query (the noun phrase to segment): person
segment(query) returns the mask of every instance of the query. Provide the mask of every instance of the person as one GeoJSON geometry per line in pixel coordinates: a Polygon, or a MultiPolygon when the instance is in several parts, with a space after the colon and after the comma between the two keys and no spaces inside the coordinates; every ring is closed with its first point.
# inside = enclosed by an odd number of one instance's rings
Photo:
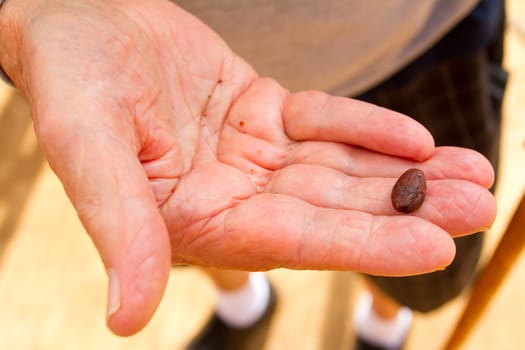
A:
{"type": "MultiPolygon", "coordinates": [[[[240,54],[264,74],[275,77],[290,89],[319,88],[343,96],[351,96],[412,116],[430,130],[438,145],[454,145],[475,149],[484,154],[497,169],[502,98],[507,75],[502,68],[504,16],[504,0],[483,0],[479,1],[432,1],[415,3],[406,1],[376,2],[339,1],[317,2],[256,2],[245,8],[236,1],[219,1],[211,5],[205,1],[176,1],[210,25],[240,54]]],[[[403,278],[368,276],[365,281],[369,291],[357,304],[354,319],[357,336],[356,349],[381,348],[396,349],[402,347],[412,323],[412,310],[426,312],[434,310],[461,293],[474,276],[484,237],[480,234],[456,239],[457,254],[454,262],[444,271],[403,278]]],[[[248,332],[264,326],[268,315],[257,325],[233,332],[228,310],[236,314],[237,307],[227,304],[225,308],[223,299],[231,298],[214,278],[218,291],[216,315],[189,348],[214,348],[207,345],[219,338],[245,342],[248,332]]],[[[272,311],[272,302],[268,302],[267,313],[272,311]]],[[[250,301],[259,300],[255,295],[250,301]]],[[[251,309],[245,305],[243,311],[251,309]]]]}
{"type": "MultiPolygon", "coordinates": [[[[418,59],[385,81],[362,94],[358,98],[411,115],[429,129],[438,145],[454,145],[475,149],[485,155],[497,171],[498,167],[502,105],[507,78],[507,73],[502,66],[505,22],[505,2],[501,0],[481,0],[460,22],[418,59]]],[[[456,238],[456,257],[452,264],[442,271],[414,276],[397,278],[373,276],[368,278],[371,295],[363,297],[357,307],[355,315],[356,328],[360,336],[357,349],[367,349],[377,345],[390,349],[401,348],[410,327],[409,308],[421,312],[433,311],[459,295],[475,277],[484,239],[484,232],[466,237],[456,238]]]]}
{"type": "Polygon", "coordinates": [[[138,332],[151,317],[161,298],[172,263],[190,263],[228,274],[232,287],[252,278],[231,270],[262,271],[278,267],[352,270],[369,274],[394,276],[419,274],[444,268],[452,261],[456,248],[451,236],[468,235],[492,224],[495,216],[495,199],[488,190],[494,182],[494,171],[487,159],[476,151],[455,147],[435,147],[431,134],[418,122],[398,113],[366,103],[317,91],[290,92],[274,80],[259,77],[254,69],[204,23],[170,1],[83,0],[79,1],[6,0],[0,9],[0,66],[31,105],[36,134],[44,154],[60,180],[100,254],[109,278],[107,321],[111,331],[123,336],[138,332]],[[414,215],[399,215],[389,204],[390,190],[398,175],[414,164],[424,170],[430,185],[425,203],[414,215]]]}

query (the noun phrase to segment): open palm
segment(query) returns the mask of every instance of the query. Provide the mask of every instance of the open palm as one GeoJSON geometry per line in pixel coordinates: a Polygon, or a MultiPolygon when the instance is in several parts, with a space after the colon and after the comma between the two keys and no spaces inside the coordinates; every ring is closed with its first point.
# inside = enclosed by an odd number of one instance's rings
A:
{"type": "Polygon", "coordinates": [[[289,93],[273,80],[261,78],[209,28],[168,1],[57,1],[33,6],[31,15],[15,17],[20,39],[9,50],[18,53],[18,60],[2,58],[7,70],[31,103],[38,137],[49,162],[58,175],[102,257],[110,278],[110,327],[119,334],[130,334],[140,329],[152,315],[162,295],[171,263],[184,262],[228,268],[258,270],[278,267],[352,270],[385,275],[404,275],[431,271],[446,266],[454,256],[454,245],[449,235],[468,234],[491,224],[495,214],[494,199],[486,189],[493,183],[493,172],[488,162],[476,152],[457,148],[434,148],[432,137],[421,125],[402,115],[364,103],[319,92],[289,93]],[[396,179],[406,168],[416,165],[424,170],[429,180],[426,203],[413,215],[398,215],[390,205],[390,191],[396,179]]]}

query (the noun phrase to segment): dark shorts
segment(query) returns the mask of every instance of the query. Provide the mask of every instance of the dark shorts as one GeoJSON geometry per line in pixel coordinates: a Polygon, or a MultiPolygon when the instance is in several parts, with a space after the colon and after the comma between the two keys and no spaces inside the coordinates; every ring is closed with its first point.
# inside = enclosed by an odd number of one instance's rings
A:
{"type": "MultiPolygon", "coordinates": [[[[433,135],[437,145],[451,145],[472,148],[485,155],[497,170],[500,138],[501,110],[503,94],[508,74],[501,68],[503,32],[502,27],[492,44],[467,54],[445,60],[431,67],[427,67],[407,79],[396,77],[358,97],[378,105],[401,112],[414,118],[427,127],[433,135]]],[[[387,277],[367,276],[381,289],[400,303],[418,311],[426,312],[437,308],[461,293],[475,274],[483,243],[483,232],[455,239],[457,250],[456,257],[452,264],[445,270],[422,275],[406,277],[387,277]]]]}

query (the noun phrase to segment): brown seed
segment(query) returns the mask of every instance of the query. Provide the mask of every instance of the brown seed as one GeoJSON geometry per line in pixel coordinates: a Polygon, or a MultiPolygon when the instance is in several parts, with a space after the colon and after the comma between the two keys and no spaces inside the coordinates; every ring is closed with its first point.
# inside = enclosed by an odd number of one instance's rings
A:
{"type": "Polygon", "coordinates": [[[414,168],[409,169],[401,175],[393,187],[391,195],[392,206],[399,212],[408,213],[412,212],[420,207],[425,199],[426,187],[426,182],[424,174],[420,169],[414,168]]]}

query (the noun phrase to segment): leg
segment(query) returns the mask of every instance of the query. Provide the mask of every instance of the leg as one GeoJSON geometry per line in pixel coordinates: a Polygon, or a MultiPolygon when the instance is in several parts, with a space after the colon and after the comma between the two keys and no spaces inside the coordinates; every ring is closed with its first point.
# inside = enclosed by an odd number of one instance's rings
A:
{"type": "Polygon", "coordinates": [[[216,288],[216,302],[213,315],[203,329],[188,346],[187,350],[236,349],[260,349],[264,344],[269,324],[275,305],[276,294],[263,272],[251,272],[231,270],[224,270],[213,268],[202,268],[203,272],[210,278],[216,288]]]}
{"type": "Polygon", "coordinates": [[[359,336],[354,350],[383,349],[401,349],[412,323],[412,313],[410,309],[401,305],[395,300],[386,294],[371,281],[365,280],[368,291],[365,295],[362,295],[356,307],[354,318],[354,325],[359,336]]]}
{"type": "Polygon", "coordinates": [[[371,282],[367,280],[366,282],[367,288],[370,293],[372,297],[372,301],[371,306],[372,312],[380,318],[386,320],[391,320],[397,317],[398,313],[401,309],[401,305],[393,299],[379,289],[376,285],[371,282]]]}
{"type": "Polygon", "coordinates": [[[203,272],[205,272],[208,276],[213,282],[218,289],[226,291],[231,291],[242,288],[244,286],[248,283],[249,276],[249,272],[245,271],[228,270],[224,270],[213,268],[202,268],[203,272]]]}
{"type": "MultiPolygon", "coordinates": [[[[501,66],[503,31],[500,30],[490,47],[440,63],[407,79],[394,79],[383,86],[373,89],[361,97],[367,101],[407,114],[418,120],[429,129],[434,136],[437,145],[452,145],[472,148],[484,154],[497,170],[501,116],[501,102],[505,85],[506,75],[501,66]]],[[[370,293],[373,299],[371,310],[379,317],[390,318],[395,312],[390,299],[384,298],[385,294],[399,304],[424,312],[434,310],[461,293],[474,277],[482,246],[483,233],[456,239],[457,252],[456,259],[446,270],[424,275],[399,278],[377,277],[370,277],[370,293]]]]}

